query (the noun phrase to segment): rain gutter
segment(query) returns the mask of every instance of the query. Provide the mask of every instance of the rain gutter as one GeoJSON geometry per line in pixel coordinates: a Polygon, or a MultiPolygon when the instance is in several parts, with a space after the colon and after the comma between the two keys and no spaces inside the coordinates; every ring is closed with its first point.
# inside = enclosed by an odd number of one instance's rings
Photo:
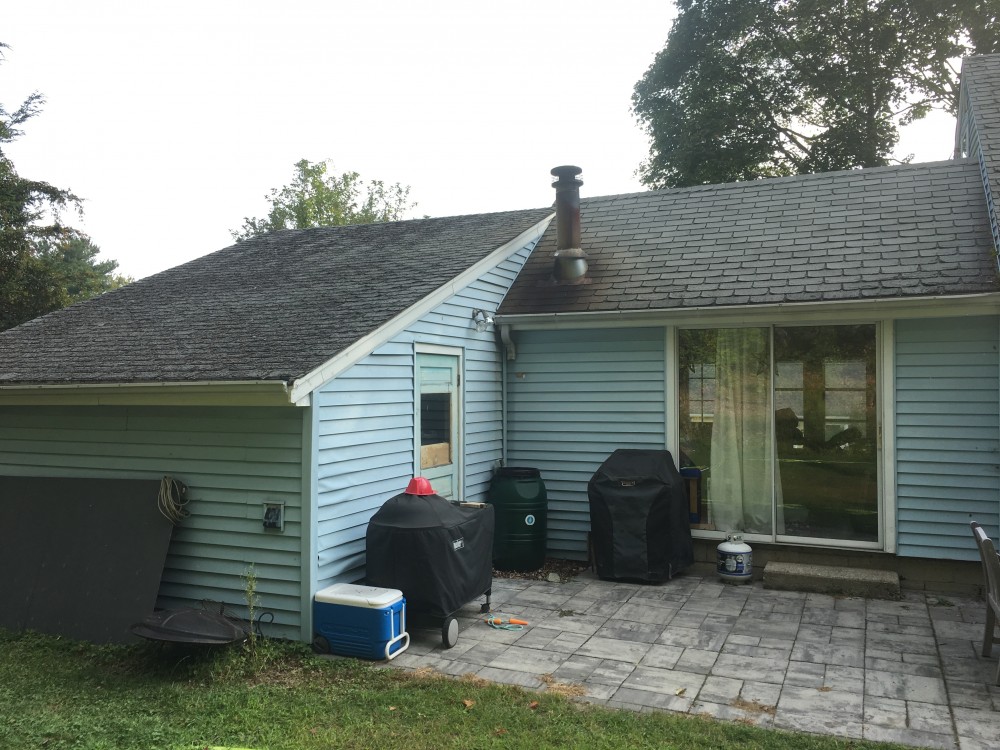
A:
{"type": "Polygon", "coordinates": [[[0,404],[9,405],[166,405],[183,406],[187,405],[206,406],[220,405],[229,406],[288,406],[293,404],[288,384],[282,380],[252,380],[248,381],[200,381],[85,383],[22,383],[0,384],[0,404]]]}
{"type": "Polygon", "coordinates": [[[555,324],[568,327],[602,327],[670,325],[704,325],[719,321],[747,324],[793,319],[797,322],[808,322],[812,319],[830,321],[869,320],[873,318],[911,318],[954,317],[996,314],[1000,311],[1000,291],[958,295],[933,295],[917,297],[737,305],[718,305],[695,307],[661,308],[648,310],[616,310],[577,312],[558,312],[523,314],[496,314],[496,319],[509,353],[512,347],[511,329],[551,328],[555,324]]]}

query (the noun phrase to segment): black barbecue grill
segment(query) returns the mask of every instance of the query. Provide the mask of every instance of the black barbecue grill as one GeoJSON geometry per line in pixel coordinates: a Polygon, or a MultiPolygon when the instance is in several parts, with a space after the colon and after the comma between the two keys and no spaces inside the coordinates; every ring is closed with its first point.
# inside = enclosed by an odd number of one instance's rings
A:
{"type": "Polygon", "coordinates": [[[598,576],[603,579],[619,580],[660,581],[667,580],[694,562],[689,520],[689,509],[682,479],[669,452],[664,450],[617,449],[596,471],[588,485],[591,525],[591,543],[598,576]]]}
{"type": "Polygon", "coordinates": [[[443,645],[449,649],[458,641],[458,623],[454,615],[465,604],[485,594],[486,600],[481,611],[489,613],[492,582],[492,552],[494,529],[494,512],[492,506],[459,505],[433,493],[428,482],[416,478],[406,491],[387,500],[370,520],[367,532],[367,583],[373,586],[397,589],[403,592],[408,620],[418,623],[422,619],[440,620],[443,645]]]}

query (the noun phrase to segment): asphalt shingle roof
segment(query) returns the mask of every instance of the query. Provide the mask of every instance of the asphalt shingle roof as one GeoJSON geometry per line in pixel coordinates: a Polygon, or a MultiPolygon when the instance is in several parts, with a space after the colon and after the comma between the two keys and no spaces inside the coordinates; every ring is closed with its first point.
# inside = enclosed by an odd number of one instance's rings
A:
{"type": "Polygon", "coordinates": [[[265,380],[294,381],[427,296],[551,213],[542,209],[366,225],[283,231],[240,243],[98,297],[0,333],[0,383],[100,383],[265,380]]]}
{"type": "MultiPolygon", "coordinates": [[[[969,159],[592,198],[581,200],[582,246],[590,257],[589,284],[559,285],[550,280],[557,230],[553,222],[500,307],[500,314],[649,310],[957,295],[1000,291],[979,163],[969,159]]],[[[541,209],[369,225],[280,232],[241,243],[0,334],[0,384],[296,380],[437,289],[552,212],[541,209]]],[[[995,201],[1000,190],[1000,54],[968,59],[964,68],[995,201]]]]}
{"type": "Polygon", "coordinates": [[[551,280],[552,257],[556,249],[556,223],[552,223],[498,311],[502,314],[642,310],[894,298],[1000,291],[992,254],[992,241],[978,164],[967,160],[848,171],[585,199],[581,200],[581,245],[590,258],[589,284],[554,284],[551,280]]]}

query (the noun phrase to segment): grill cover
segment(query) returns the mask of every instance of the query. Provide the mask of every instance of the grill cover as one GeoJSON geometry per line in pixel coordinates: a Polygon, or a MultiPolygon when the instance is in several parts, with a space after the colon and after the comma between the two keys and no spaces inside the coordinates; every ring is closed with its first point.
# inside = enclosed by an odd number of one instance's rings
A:
{"type": "Polygon", "coordinates": [[[421,496],[402,493],[386,501],[370,520],[366,534],[367,554],[367,582],[372,586],[400,589],[406,600],[407,610],[439,617],[447,617],[473,599],[489,591],[492,585],[492,550],[494,530],[494,512],[492,506],[465,509],[435,494],[421,496]]]}
{"type": "Polygon", "coordinates": [[[689,516],[683,482],[670,453],[664,450],[617,449],[597,470],[588,484],[593,552],[598,576],[603,579],[630,579],[663,582],[693,563],[693,548],[690,531],[689,516]]]}

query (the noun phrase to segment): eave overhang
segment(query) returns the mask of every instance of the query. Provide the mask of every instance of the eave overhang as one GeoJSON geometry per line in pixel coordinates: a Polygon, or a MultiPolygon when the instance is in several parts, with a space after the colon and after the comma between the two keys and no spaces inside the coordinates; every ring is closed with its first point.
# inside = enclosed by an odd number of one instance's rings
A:
{"type": "MultiPolygon", "coordinates": [[[[0,385],[0,405],[9,406],[269,406],[293,406],[288,384],[283,381],[228,381],[109,383],[46,383],[6,384],[0,385]]],[[[296,405],[308,405],[307,400],[296,405]]]]}
{"type": "Polygon", "coordinates": [[[763,304],[600,311],[539,313],[533,314],[500,314],[496,316],[496,324],[515,330],[633,326],[637,327],[666,325],[697,326],[740,325],[802,322],[861,322],[875,320],[974,316],[1000,314],[1000,291],[974,294],[809,302],[794,302],[763,304]]]}
{"type": "Polygon", "coordinates": [[[554,215],[550,214],[497,249],[382,326],[356,341],[318,367],[291,382],[280,380],[227,381],[120,382],[116,383],[58,382],[0,384],[0,405],[72,406],[280,406],[310,406],[312,392],[408,327],[480,276],[484,272],[540,238],[554,215]]]}

